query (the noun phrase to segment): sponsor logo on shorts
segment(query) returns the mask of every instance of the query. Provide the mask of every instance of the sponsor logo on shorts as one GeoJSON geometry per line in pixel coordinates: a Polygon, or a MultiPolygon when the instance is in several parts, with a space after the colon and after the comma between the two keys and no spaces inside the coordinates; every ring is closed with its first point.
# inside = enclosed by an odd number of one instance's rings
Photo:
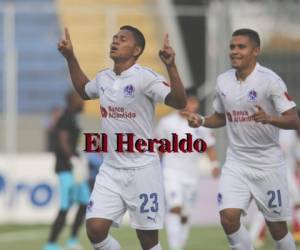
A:
{"type": "Polygon", "coordinates": [[[87,210],[90,212],[91,211],[94,204],[93,200],[90,200],[87,206],[87,210]]]}
{"type": "Polygon", "coordinates": [[[281,215],[281,212],[276,210],[271,211],[275,214],[280,215],[281,215]]]}
{"type": "Polygon", "coordinates": [[[218,193],[217,196],[217,201],[219,205],[223,203],[222,202],[223,197],[221,193],[218,193]]]}
{"type": "Polygon", "coordinates": [[[156,222],[156,216],[152,217],[151,216],[147,216],[147,219],[154,222],[155,224],[156,222]]]}

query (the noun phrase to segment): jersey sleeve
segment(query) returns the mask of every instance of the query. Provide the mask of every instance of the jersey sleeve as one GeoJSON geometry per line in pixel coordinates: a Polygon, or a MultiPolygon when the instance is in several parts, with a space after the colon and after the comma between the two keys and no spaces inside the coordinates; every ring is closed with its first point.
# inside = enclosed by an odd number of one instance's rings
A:
{"type": "Polygon", "coordinates": [[[90,80],[85,86],[85,92],[89,97],[91,99],[95,99],[99,98],[99,89],[98,87],[99,83],[99,79],[98,74],[94,79],[90,80]]]}
{"type": "Polygon", "coordinates": [[[217,84],[215,92],[215,94],[213,102],[213,109],[218,113],[225,113],[225,109],[222,101],[220,89],[219,90],[218,84],[217,84]]]}
{"type": "Polygon", "coordinates": [[[166,97],[170,91],[170,86],[162,76],[153,72],[149,70],[151,72],[147,72],[144,77],[145,85],[144,92],[146,96],[147,96],[156,103],[164,103],[166,97]]]}
{"type": "Polygon", "coordinates": [[[269,94],[270,97],[273,103],[275,109],[278,113],[282,113],[296,106],[295,102],[293,100],[292,102],[292,97],[289,96],[285,83],[280,79],[279,79],[275,82],[271,83],[269,94]]]}

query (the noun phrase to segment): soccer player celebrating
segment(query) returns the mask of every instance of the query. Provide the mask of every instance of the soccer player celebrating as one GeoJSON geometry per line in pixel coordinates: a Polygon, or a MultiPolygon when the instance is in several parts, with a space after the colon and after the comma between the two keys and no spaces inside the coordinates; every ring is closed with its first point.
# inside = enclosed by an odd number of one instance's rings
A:
{"type": "Polygon", "coordinates": [[[212,128],[222,127],[226,125],[229,139],[226,161],[222,169],[219,188],[218,199],[221,223],[228,238],[231,249],[236,250],[254,250],[248,231],[240,222],[241,215],[246,213],[250,201],[254,199],[259,209],[263,214],[272,237],[275,241],[275,250],[295,250],[294,240],[288,230],[286,220],[290,218],[291,212],[289,205],[286,169],[282,150],[278,144],[279,129],[296,129],[299,125],[299,119],[294,102],[288,94],[285,83],[272,71],[258,64],[257,59],[260,52],[260,38],[256,31],[248,29],[238,29],[232,35],[230,46],[230,58],[233,69],[222,74],[217,78],[216,94],[213,105],[215,111],[212,115],[204,117],[194,113],[185,113],[191,127],[202,126],[212,128]]]}
{"type": "Polygon", "coordinates": [[[130,26],[123,26],[113,37],[110,49],[110,57],[114,63],[113,68],[100,71],[93,80],[89,80],[83,72],[74,54],[68,30],[65,30],[65,39],[59,42],[58,48],[67,61],[71,77],[74,87],[83,99],[91,99],[100,98],[102,118],[101,123],[101,132],[108,136],[108,153],[104,153],[104,162],[99,171],[87,210],[86,223],[88,237],[96,250],[119,250],[121,245],[108,233],[111,225],[118,226],[127,209],[130,215],[131,225],[136,231],[139,240],[144,250],[157,250],[161,249],[158,237],[158,229],[162,229],[164,216],[164,197],[162,177],[158,155],[154,152],[126,152],[120,153],[116,152],[116,133],[133,133],[136,138],[146,139],[152,137],[155,103],[161,102],[178,109],[184,108],[186,104],[185,92],[175,64],[175,54],[169,43],[168,36],[165,37],[163,47],[158,54],[165,65],[171,82],[170,87],[161,76],[152,70],[136,64],[137,59],[143,52],[145,45],[144,35],[137,28],[130,26]]]}
{"type": "MultiPolygon", "coordinates": [[[[167,208],[166,225],[169,245],[171,250],[184,250],[188,238],[190,225],[189,218],[194,207],[199,187],[200,172],[198,164],[203,155],[198,152],[186,153],[180,152],[162,154],[163,169],[167,208]]],[[[196,94],[196,89],[192,88],[186,90],[187,98],[187,104],[185,109],[173,113],[161,119],[156,128],[156,133],[158,138],[165,138],[171,140],[174,133],[180,138],[184,138],[188,132],[195,138],[201,138],[207,143],[207,154],[211,162],[213,176],[218,178],[220,170],[215,147],[215,139],[210,130],[204,127],[194,128],[189,127],[185,119],[182,115],[182,111],[194,112],[198,112],[200,106],[198,98],[196,94]]]]}

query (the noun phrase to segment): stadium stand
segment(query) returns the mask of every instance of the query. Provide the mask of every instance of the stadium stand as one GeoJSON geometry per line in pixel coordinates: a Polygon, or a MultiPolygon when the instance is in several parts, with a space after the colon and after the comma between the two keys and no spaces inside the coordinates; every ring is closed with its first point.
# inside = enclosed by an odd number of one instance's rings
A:
{"type": "Polygon", "coordinates": [[[0,112],[3,112],[3,107],[4,103],[3,98],[4,85],[3,80],[3,66],[4,68],[3,61],[4,56],[3,35],[3,13],[0,12],[0,112]]]}
{"type": "Polygon", "coordinates": [[[18,65],[19,71],[18,75],[19,83],[18,90],[19,112],[43,112],[48,111],[50,107],[57,105],[58,103],[62,104],[64,92],[70,87],[67,73],[65,63],[59,54],[56,49],[56,43],[59,36],[59,27],[56,13],[19,13],[16,17],[16,44],[18,52],[18,65]]]}

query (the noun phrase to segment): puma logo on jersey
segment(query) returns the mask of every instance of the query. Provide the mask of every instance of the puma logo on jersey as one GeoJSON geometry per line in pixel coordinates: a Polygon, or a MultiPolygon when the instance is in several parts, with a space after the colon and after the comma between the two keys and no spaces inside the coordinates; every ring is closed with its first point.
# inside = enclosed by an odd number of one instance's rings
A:
{"type": "Polygon", "coordinates": [[[104,95],[104,93],[105,89],[101,86],[100,89],[104,95]]]}

